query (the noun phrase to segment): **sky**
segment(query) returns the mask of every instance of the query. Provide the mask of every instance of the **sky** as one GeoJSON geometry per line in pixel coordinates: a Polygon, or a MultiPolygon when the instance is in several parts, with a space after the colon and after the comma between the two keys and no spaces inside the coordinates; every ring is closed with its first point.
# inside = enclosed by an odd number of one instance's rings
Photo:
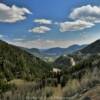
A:
{"type": "Polygon", "coordinates": [[[100,39],[100,0],[0,0],[0,39],[8,42],[14,45],[30,48],[39,48],[43,49],[44,48],[61,47],[65,48],[71,45],[76,44],[82,45],[83,44],[88,44],[98,39],[100,39]]]}

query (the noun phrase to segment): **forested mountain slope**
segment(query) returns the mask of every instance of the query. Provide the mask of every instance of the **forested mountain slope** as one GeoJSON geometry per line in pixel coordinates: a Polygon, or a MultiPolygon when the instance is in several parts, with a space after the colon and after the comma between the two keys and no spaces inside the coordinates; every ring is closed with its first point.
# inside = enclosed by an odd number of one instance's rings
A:
{"type": "Polygon", "coordinates": [[[33,80],[37,78],[41,78],[43,76],[44,72],[45,74],[48,73],[48,72],[50,68],[48,64],[36,57],[30,54],[25,51],[20,49],[19,47],[13,46],[7,43],[0,40],[0,79],[4,79],[11,80],[15,78],[27,79],[28,80],[33,80]]]}

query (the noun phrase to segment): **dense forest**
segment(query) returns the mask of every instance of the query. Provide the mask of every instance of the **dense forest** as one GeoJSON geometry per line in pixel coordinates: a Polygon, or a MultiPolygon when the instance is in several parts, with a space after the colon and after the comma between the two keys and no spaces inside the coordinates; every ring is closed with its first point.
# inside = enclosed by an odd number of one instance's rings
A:
{"type": "Polygon", "coordinates": [[[3,83],[7,83],[5,82],[15,79],[22,79],[30,81],[32,81],[47,75],[50,69],[50,65],[36,57],[17,47],[9,44],[2,41],[0,41],[0,89],[1,87],[5,87],[6,86],[1,86],[2,84],[6,85],[3,83]]]}

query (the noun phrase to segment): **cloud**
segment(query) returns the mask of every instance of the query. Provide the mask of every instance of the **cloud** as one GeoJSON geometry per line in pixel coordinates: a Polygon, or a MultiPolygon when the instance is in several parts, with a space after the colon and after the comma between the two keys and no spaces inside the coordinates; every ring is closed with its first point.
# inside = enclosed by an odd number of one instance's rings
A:
{"type": "Polygon", "coordinates": [[[45,26],[41,26],[37,27],[32,28],[34,29],[29,30],[29,32],[38,33],[45,33],[51,30],[49,27],[45,26]]]}
{"type": "Polygon", "coordinates": [[[31,40],[17,41],[16,40],[10,41],[12,40],[6,41],[9,43],[17,46],[29,48],[42,48],[40,49],[47,48],[60,47],[65,48],[71,45],[79,43],[81,44],[85,44],[88,42],[81,39],[77,40],[53,40],[45,39],[47,40],[42,39],[38,39],[36,40],[31,40]]]}
{"type": "Polygon", "coordinates": [[[35,23],[44,24],[52,24],[52,21],[47,19],[35,19],[34,21],[35,23]]]}
{"type": "Polygon", "coordinates": [[[38,40],[33,40],[19,41],[14,40],[12,41],[8,41],[8,43],[19,46],[23,47],[32,48],[46,48],[59,47],[66,47],[73,44],[74,42],[75,44],[75,41],[67,40],[50,40],[36,39],[38,40]]]}
{"type": "Polygon", "coordinates": [[[79,20],[75,20],[77,21],[67,22],[60,23],[60,31],[62,32],[69,31],[73,31],[82,30],[86,28],[92,28],[90,27],[94,26],[94,24],[89,22],[79,20]]]}
{"type": "Polygon", "coordinates": [[[89,44],[98,39],[98,37],[91,36],[91,37],[89,40],[88,37],[82,38],[84,37],[81,37],[78,39],[62,40],[53,40],[45,39],[47,40],[42,39],[32,40],[26,40],[22,41],[12,40],[13,41],[9,40],[4,40],[11,44],[22,47],[31,48],[41,48],[41,49],[45,48],[60,47],[65,48],[70,46],[74,44],[79,44],[80,45],[85,44],[89,44]]]}
{"type": "Polygon", "coordinates": [[[33,14],[26,8],[20,8],[14,5],[10,7],[2,3],[0,3],[0,22],[3,22],[12,23],[26,19],[26,14],[33,14]]]}
{"type": "Polygon", "coordinates": [[[88,28],[90,28],[96,25],[96,23],[100,23],[100,7],[96,6],[87,5],[83,6],[76,8],[70,13],[69,18],[73,21],[68,21],[62,22],[58,25],[60,25],[60,31],[62,32],[69,31],[73,31],[82,30],[88,28]]]}
{"type": "Polygon", "coordinates": [[[99,6],[85,5],[87,6],[78,7],[80,8],[75,8],[70,15],[70,18],[74,20],[80,19],[81,20],[87,21],[95,23],[100,23],[100,7],[99,6]]]}

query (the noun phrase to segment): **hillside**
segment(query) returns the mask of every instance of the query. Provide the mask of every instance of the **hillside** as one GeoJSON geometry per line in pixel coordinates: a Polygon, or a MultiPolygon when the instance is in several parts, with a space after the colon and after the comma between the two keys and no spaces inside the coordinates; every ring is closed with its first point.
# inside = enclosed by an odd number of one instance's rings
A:
{"type": "Polygon", "coordinates": [[[67,48],[64,50],[64,54],[70,54],[82,49],[88,45],[83,44],[85,45],[80,45],[74,44],[76,45],[72,45],[67,48]]]}
{"type": "Polygon", "coordinates": [[[96,41],[84,48],[85,49],[80,50],[81,53],[85,54],[89,53],[91,54],[95,53],[93,54],[100,53],[100,40],[96,40],[96,41]]]}
{"type": "Polygon", "coordinates": [[[29,48],[31,49],[25,48],[21,48],[23,49],[31,54],[36,56],[37,57],[41,57],[42,55],[39,49],[35,48],[29,48]]]}
{"type": "Polygon", "coordinates": [[[50,66],[49,68],[48,64],[38,58],[34,56],[19,48],[20,47],[13,46],[7,43],[0,40],[0,79],[13,80],[11,79],[18,78],[30,80],[33,80],[37,78],[41,78],[43,76],[44,72],[45,74],[48,73],[50,66]]]}
{"type": "Polygon", "coordinates": [[[57,56],[62,54],[64,52],[64,48],[56,47],[55,48],[51,48],[49,49],[43,50],[43,53],[47,55],[57,56]]]}
{"type": "Polygon", "coordinates": [[[66,56],[61,56],[55,60],[53,64],[54,64],[55,67],[62,68],[66,68],[67,66],[67,69],[70,65],[71,67],[71,64],[70,57],[66,56]]]}

